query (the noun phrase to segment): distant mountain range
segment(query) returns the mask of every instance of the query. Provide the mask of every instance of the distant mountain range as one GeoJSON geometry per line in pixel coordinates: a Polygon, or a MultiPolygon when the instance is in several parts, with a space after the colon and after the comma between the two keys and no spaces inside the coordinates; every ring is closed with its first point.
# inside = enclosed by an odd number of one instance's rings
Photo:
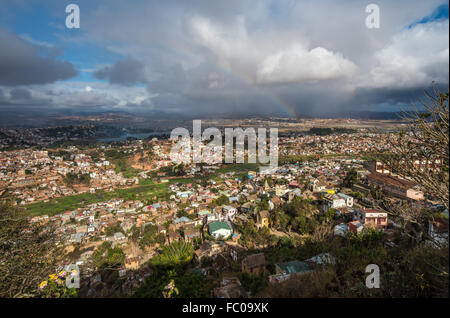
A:
{"type": "MultiPolygon", "coordinates": [[[[152,111],[135,113],[122,110],[90,111],[92,110],[58,109],[52,109],[36,107],[30,107],[25,110],[11,107],[2,107],[0,119],[0,127],[27,127],[31,128],[40,127],[83,124],[107,124],[119,126],[135,125],[140,126],[151,121],[164,121],[168,120],[179,121],[195,119],[216,119],[220,118],[233,119],[259,118],[266,119],[276,117],[280,118],[280,114],[273,114],[269,115],[225,113],[200,115],[189,115],[173,114],[160,111],[152,111]]],[[[306,115],[298,116],[297,119],[302,118],[345,118],[358,119],[381,120],[393,120],[400,119],[401,112],[383,112],[361,111],[347,111],[340,113],[332,113],[312,116],[306,115]]]]}

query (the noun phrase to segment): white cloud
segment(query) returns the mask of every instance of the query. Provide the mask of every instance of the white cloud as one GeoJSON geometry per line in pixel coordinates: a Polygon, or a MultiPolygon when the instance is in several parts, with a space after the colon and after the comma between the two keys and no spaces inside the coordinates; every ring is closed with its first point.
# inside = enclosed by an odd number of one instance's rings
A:
{"type": "Polygon", "coordinates": [[[375,53],[376,65],[371,71],[368,86],[383,87],[389,86],[400,87],[415,87],[423,85],[429,85],[433,80],[439,83],[448,83],[449,72],[448,68],[449,54],[449,40],[448,36],[449,20],[438,22],[431,22],[424,24],[418,24],[409,29],[406,29],[393,36],[391,42],[385,47],[375,53]]]}
{"type": "Polygon", "coordinates": [[[206,18],[196,16],[191,21],[191,26],[198,42],[209,49],[216,57],[220,65],[259,84],[313,81],[352,76],[358,69],[354,63],[344,57],[338,52],[333,52],[321,47],[310,50],[295,40],[277,39],[267,34],[254,33],[249,35],[246,26],[245,18],[238,16],[232,26],[225,26],[214,24],[206,18]],[[283,48],[277,51],[279,47],[283,48]]]}
{"type": "Polygon", "coordinates": [[[334,79],[342,77],[349,77],[355,74],[358,68],[354,63],[345,58],[339,53],[335,53],[321,47],[317,47],[309,51],[299,44],[295,44],[289,48],[278,52],[265,58],[262,63],[258,66],[257,73],[257,82],[262,83],[283,83],[311,81],[330,79],[334,79]]]}

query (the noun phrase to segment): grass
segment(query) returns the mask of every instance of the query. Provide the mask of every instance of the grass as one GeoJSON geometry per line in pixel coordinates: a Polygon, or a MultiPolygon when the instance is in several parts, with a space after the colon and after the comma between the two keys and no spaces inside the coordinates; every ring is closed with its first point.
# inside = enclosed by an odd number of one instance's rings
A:
{"type": "Polygon", "coordinates": [[[142,170],[134,168],[127,164],[126,159],[127,158],[122,158],[118,159],[113,159],[111,162],[114,164],[116,173],[122,173],[125,178],[131,178],[136,177],[138,173],[142,171],[142,170]]]}

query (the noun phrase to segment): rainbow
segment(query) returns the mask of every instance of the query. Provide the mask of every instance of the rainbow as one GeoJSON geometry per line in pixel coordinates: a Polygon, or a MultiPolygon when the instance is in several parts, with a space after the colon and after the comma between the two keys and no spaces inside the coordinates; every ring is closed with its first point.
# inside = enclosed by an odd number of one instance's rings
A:
{"type": "MultiPolygon", "coordinates": [[[[234,77],[245,82],[247,84],[255,88],[270,99],[278,110],[280,110],[283,115],[293,118],[297,117],[295,107],[284,100],[279,96],[275,94],[270,94],[259,86],[255,85],[252,79],[248,78],[244,75],[227,68],[217,63],[213,63],[217,68],[234,77]]],[[[171,48],[167,48],[176,54],[187,55],[191,57],[195,57],[195,55],[183,48],[179,48],[175,49],[171,48]]]]}

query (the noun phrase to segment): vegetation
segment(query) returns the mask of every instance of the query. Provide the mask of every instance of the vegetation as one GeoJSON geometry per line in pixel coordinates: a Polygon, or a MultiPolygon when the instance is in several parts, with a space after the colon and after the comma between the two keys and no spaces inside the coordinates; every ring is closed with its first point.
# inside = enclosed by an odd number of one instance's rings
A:
{"type": "Polygon", "coordinates": [[[164,173],[169,176],[182,176],[186,175],[185,166],[182,162],[181,164],[177,165],[173,165],[165,167],[160,168],[160,170],[159,171],[164,173]]]}
{"type": "Polygon", "coordinates": [[[324,216],[325,215],[315,214],[316,207],[314,206],[306,200],[296,196],[290,203],[285,204],[280,208],[276,207],[270,215],[272,225],[277,229],[290,231],[294,231],[301,234],[312,234],[320,222],[323,218],[329,220],[332,216],[332,212],[324,216]]]}
{"type": "Polygon", "coordinates": [[[161,254],[154,257],[150,260],[150,266],[153,272],[138,289],[134,295],[136,297],[146,297],[159,298],[164,297],[191,298],[208,297],[211,287],[202,274],[188,269],[191,260],[194,252],[192,244],[179,241],[163,247],[161,254]],[[170,293],[170,290],[174,291],[178,291],[170,293]]]}
{"type": "Polygon", "coordinates": [[[313,127],[309,129],[309,133],[315,135],[324,136],[334,134],[338,134],[349,133],[347,134],[358,132],[354,129],[344,128],[337,127],[333,128],[313,127]]]}
{"type": "MultiPolygon", "coordinates": [[[[431,194],[449,210],[449,107],[448,103],[449,93],[442,93],[434,87],[432,92],[425,93],[427,101],[421,101],[424,111],[419,111],[414,104],[412,112],[405,112],[404,118],[408,123],[407,128],[399,133],[391,142],[394,152],[387,160],[390,167],[401,175],[406,175],[416,182],[424,193],[431,194]],[[440,159],[439,170],[435,170],[432,163],[440,159]],[[416,165],[417,162],[428,163],[425,165],[416,165]]],[[[433,212],[415,208],[409,204],[395,205],[384,199],[383,204],[397,222],[401,224],[404,233],[417,242],[427,238],[428,221],[433,219],[433,212]]],[[[448,276],[448,269],[446,275],[448,276]]]]}
{"type": "Polygon", "coordinates": [[[53,232],[51,228],[44,228],[38,225],[30,225],[25,213],[22,209],[13,207],[8,203],[0,202],[0,297],[31,297],[39,295],[39,284],[51,273],[55,270],[59,253],[59,249],[54,246],[53,239],[53,232]]]}
{"type": "Polygon", "coordinates": [[[64,182],[68,185],[80,184],[89,185],[91,179],[89,174],[77,174],[69,173],[65,176],[64,177],[64,182]]]}
{"type": "Polygon", "coordinates": [[[138,288],[133,297],[146,298],[158,298],[167,297],[167,287],[172,281],[173,287],[179,292],[173,292],[170,296],[174,298],[205,298],[210,297],[209,290],[211,289],[210,285],[202,274],[192,271],[178,269],[164,270],[160,268],[156,268],[150,277],[146,278],[143,284],[138,288]]]}
{"type": "Polygon", "coordinates": [[[215,200],[214,199],[214,204],[217,205],[226,205],[230,203],[229,198],[225,195],[221,195],[220,197],[215,200]]]}
{"type": "Polygon", "coordinates": [[[118,232],[122,232],[123,234],[123,230],[121,226],[119,225],[112,225],[114,226],[109,226],[105,228],[105,233],[107,236],[111,236],[118,232]]]}
{"type": "Polygon", "coordinates": [[[148,246],[153,246],[156,244],[160,244],[160,245],[164,244],[165,240],[165,235],[161,233],[158,232],[158,226],[154,225],[149,224],[151,225],[146,225],[144,229],[144,233],[142,238],[139,242],[139,246],[143,249],[148,246]]]}
{"type": "Polygon", "coordinates": [[[171,267],[183,265],[191,261],[194,251],[192,244],[183,241],[179,241],[163,247],[162,252],[151,259],[151,265],[157,267],[157,266],[162,267],[171,267]]]}
{"type": "Polygon", "coordinates": [[[353,169],[348,172],[343,181],[343,186],[349,188],[350,188],[359,181],[358,175],[356,170],[354,169],[353,169]]]}
{"type": "Polygon", "coordinates": [[[104,242],[100,247],[100,248],[95,251],[93,255],[93,260],[96,267],[100,269],[105,269],[118,268],[119,266],[124,264],[125,259],[125,255],[120,247],[112,247],[111,242],[104,242]]]}

